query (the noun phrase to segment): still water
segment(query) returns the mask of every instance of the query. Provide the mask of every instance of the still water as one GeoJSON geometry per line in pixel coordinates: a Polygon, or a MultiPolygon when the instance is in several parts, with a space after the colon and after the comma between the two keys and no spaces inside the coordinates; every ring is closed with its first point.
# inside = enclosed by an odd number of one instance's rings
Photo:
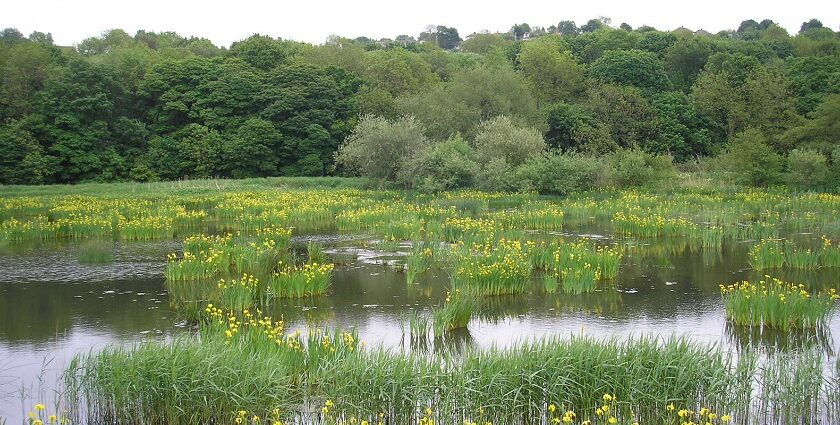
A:
{"type": "MultiPolygon", "coordinates": [[[[167,254],[181,249],[177,242],[109,242],[99,249],[108,253],[106,262],[85,261],[86,246],[80,242],[40,243],[0,247],[0,417],[19,424],[34,403],[54,400],[60,373],[74,356],[112,344],[128,344],[150,338],[167,338],[190,330],[170,306],[162,274],[167,254]]],[[[545,294],[535,277],[533,290],[524,295],[490,298],[467,329],[422,348],[431,350],[510,344],[518,341],[552,335],[586,334],[601,337],[653,334],[665,336],[682,335],[736,349],[749,343],[766,351],[791,350],[804,346],[818,346],[830,358],[838,348],[832,336],[840,333],[840,321],[836,314],[827,333],[798,334],[791,338],[726,325],[718,285],[762,276],[748,268],[747,242],[727,242],[721,250],[704,251],[673,241],[643,243],[600,236],[599,243],[627,246],[619,277],[596,292],[582,295],[545,294]]],[[[328,296],[279,302],[270,313],[284,318],[290,330],[318,327],[354,328],[368,345],[380,344],[395,349],[418,349],[403,332],[406,314],[414,310],[426,313],[444,300],[449,280],[445,270],[433,270],[420,277],[418,284],[406,284],[399,252],[380,252],[363,248],[359,240],[322,235],[318,241],[327,242],[326,252],[337,264],[328,296]]],[[[838,284],[836,269],[805,272],[773,272],[777,276],[819,288],[838,284]]],[[[575,233],[539,236],[544,239],[594,237],[592,229],[575,233]]],[[[296,237],[295,243],[303,243],[311,237],[296,237]]],[[[797,235],[799,239],[811,239],[811,235],[797,235]]]]}

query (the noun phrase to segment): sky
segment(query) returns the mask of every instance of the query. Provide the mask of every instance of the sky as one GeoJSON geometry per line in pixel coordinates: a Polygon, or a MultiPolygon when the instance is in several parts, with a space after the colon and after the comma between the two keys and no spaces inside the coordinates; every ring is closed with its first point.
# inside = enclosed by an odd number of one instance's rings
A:
{"type": "Polygon", "coordinates": [[[463,1],[426,0],[414,1],[363,0],[341,1],[311,0],[282,1],[246,0],[227,1],[209,0],[147,0],[126,2],[114,0],[27,0],[8,2],[0,8],[0,28],[14,27],[26,35],[34,31],[51,32],[57,45],[75,45],[88,37],[98,35],[109,29],[120,28],[133,35],[139,29],[150,31],[175,31],[182,35],[208,38],[217,45],[225,46],[256,33],[313,43],[323,43],[331,34],[348,37],[393,38],[401,33],[416,36],[430,24],[456,27],[462,37],[477,31],[505,32],[515,23],[525,22],[533,26],[549,26],[563,20],[574,20],[580,25],[592,18],[603,16],[612,18],[612,27],[624,22],[634,27],[648,25],[665,31],[682,26],[695,30],[704,29],[713,33],[726,29],[736,29],[744,19],[771,19],[795,35],[803,21],[816,18],[835,31],[840,25],[840,1],[821,0],[771,1],[742,0],[668,1],[589,0],[463,1]]]}

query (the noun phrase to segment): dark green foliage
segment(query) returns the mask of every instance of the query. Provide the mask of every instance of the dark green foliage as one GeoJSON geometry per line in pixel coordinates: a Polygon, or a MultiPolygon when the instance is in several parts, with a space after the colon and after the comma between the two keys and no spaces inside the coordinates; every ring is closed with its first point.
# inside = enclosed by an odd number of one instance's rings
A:
{"type": "Polygon", "coordinates": [[[545,135],[545,139],[549,147],[558,148],[564,151],[572,150],[581,152],[600,153],[611,151],[617,146],[611,137],[609,129],[605,124],[593,116],[591,112],[580,106],[571,104],[561,103],[550,108],[547,115],[548,129],[545,135]]]}
{"type": "Polygon", "coordinates": [[[636,149],[623,149],[615,152],[609,156],[608,160],[610,168],[609,173],[610,182],[617,187],[648,186],[655,185],[674,175],[675,169],[671,157],[660,155],[655,155],[636,149]]]}
{"type": "Polygon", "coordinates": [[[658,92],[670,89],[671,85],[660,59],[653,53],[636,50],[629,50],[625,51],[609,51],[593,63],[589,69],[591,75],[595,78],[606,83],[614,83],[636,87],[648,93],[658,92]]]}
{"type": "Polygon", "coordinates": [[[806,149],[794,149],[788,155],[787,161],[788,169],[788,181],[790,185],[800,189],[824,189],[830,177],[830,170],[827,161],[826,156],[819,152],[806,149]]]}
{"type": "MultiPolygon", "coordinates": [[[[51,34],[36,31],[27,37],[13,28],[0,31],[0,184],[173,179],[200,177],[319,176],[349,172],[345,164],[335,164],[335,153],[357,125],[359,115],[374,115],[393,122],[405,114],[415,116],[429,146],[396,159],[423,172],[410,177],[391,172],[385,179],[431,191],[478,183],[487,178],[483,187],[560,193],[577,183],[550,184],[530,176],[564,170],[583,164],[572,157],[538,155],[511,162],[473,149],[480,123],[505,115],[514,127],[536,129],[553,150],[599,156],[622,148],[669,155],[680,162],[717,154],[737,135],[752,127],[760,132],[764,144],[783,157],[798,148],[787,168],[807,171],[814,150],[825,158],[829,170],[837,168],[833,154],[840,139],[837,95],[840,91],[840,36],[815,19],[805,23],[794,38],[772,20],[744,20],[737,29],[710,36],[683,30],[664,32],[648,26],[611,28],[608,18],[597,18],[579,27],[572,21],[562,21],[546,29],[522,23],[513,26],[510,32],[471,34],[463,43],[456,28],[431,25],[417,40],[407,35],[381,39],[332,37],[319,46],[256,34],[223,48],[207,40],[168,32],[108,30],[71,48],[54,46],[51,34]]],[[[770,180],[804,187],[791,170],[770,180]]],[[[830,189],[835,175],[832,170],[823,187],[830,189]]]]}
{"type": "Polygon", "coordinates": [[[779,183],[781,178],[785,159],[775,152],[767,143],[766,139],[760,131],[753,129],[749,129],[734,137],[718,160],[723,169],[728,172],[731,179],[739,183],[760,186],[767,186],[779,183]]]}

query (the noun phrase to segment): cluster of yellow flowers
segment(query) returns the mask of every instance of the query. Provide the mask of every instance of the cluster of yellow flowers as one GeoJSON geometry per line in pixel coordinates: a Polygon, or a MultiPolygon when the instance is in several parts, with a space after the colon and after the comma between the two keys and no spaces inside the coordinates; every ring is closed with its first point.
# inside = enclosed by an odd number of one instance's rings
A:
{"type": "Polygon", "coordinates": [[[29,411],[27,421],[28,425],[69,425],[71,422],[69,418],[65,417],[59,418],[59,416],[55,414],[46,415],[46,406],[42,403],[38,403],[34,405],[34,411],[29,411]]]}
{"type": "Polygon", "coordinates": [[[726,424],[731,421],[731,416],[728,414],[719,415],[710,409],[705,407],[703,407],[697,412],[687,409],[678,409],[673,403],[666,406],[666,410],[675,414],[679,421],[680,425],[707,425],[726,424]]]}
{"type": "Polygon", "coordinates": [[[250,289],[256,288],[259,284],[259,279],[251,275],[247,274],[243,274],[240,279],[230,279],[229,281],[224,279],[219,280],[218,287],[223,290],[232,288],[239,287],[250,289]]]}

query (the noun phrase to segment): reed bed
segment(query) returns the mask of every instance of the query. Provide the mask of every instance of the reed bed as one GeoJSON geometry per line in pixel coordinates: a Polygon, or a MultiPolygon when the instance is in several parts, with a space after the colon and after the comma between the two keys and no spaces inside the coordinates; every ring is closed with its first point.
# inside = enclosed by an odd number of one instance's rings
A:
{"type": "Polygon", "coordinates": [[[766,327],[783,330],[825,327],[835,306],[835,301],[840,297],[832,287],[828,292],[816,293],[809,293],[803,284],[786,283],[778,279],[767,276],[756,284],[745,281],[729,285],[721,285],[720,288],[728,320],[738,325],[766,327]]]}
{"type": "Polygon", "coordinates": [[[476,292],[486,295],[494,295],[515,294],[524,292],[530,279],[532,268],[521,242],[501,239],[496,243],[490,243],[468,247],[460,246],[453,250],[453,272],[451,273],[452,287],[459,290],[476,292]]]}
{"type": "Polygon", "coordinates": [[[269,296],[276,298],[300,298],[313,296],[317,296],[325,294],[330,284],[330,279],[334,268],[334,264],[321,264],[311,261],[306,263],[301,267],[279,264],[278,271],[273,272],[267,281],[267,288],[269,296]]]}

